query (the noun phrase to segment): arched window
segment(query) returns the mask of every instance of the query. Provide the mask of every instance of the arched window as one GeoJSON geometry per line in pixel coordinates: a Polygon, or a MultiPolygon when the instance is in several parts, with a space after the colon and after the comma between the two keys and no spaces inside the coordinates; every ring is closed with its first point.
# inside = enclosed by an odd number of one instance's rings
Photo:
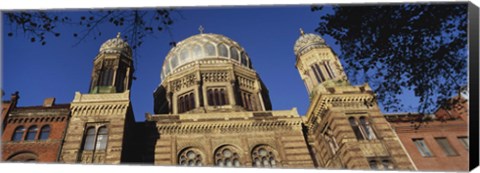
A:
{"type": "Polygon", "coordinates": [[[216,166],[229,167],[237,167],[241,166],[240,160],[240,156],[237,149],[231,146],[223,146],[215,151],[214,160],[216,166]]]}
{"type": "Polygon", "coordinates": [[[24,133],[25,132],[25,128],[22,126],[20,126],[16,128],[12,137],[12,141],[21,141],[24,133]]]}
{"type": "Polygon", "coordinates": [[[49,136],[50,132],[50,126],[48,125],[46,125],[42,127],[40,131],[39,139],[42,140],[47,140],[49,136]]]}
{"type": "Polygon", "coordinates": [[[360,120],[360,123],[364,132],[365,132],[365,135],[368,140],[376,139],[376,136],[369,122],[366,118],[362,116],[359,120],[360,120]]]}
{"type": "Polygon", "coordinates": [[[180,153],[178,157],[178,164],[182,166],[202,166],[203,164],[203,160],[201,152],[199,150],[192,148],[188,148],[180,153]]]}
{"type": "Polygon", "coordinates": [[[93,150],[95,145],[94,146],[95,140],[95,129],[94,127],[90,127],[88,128],[87,129],[85,137],[84,144],[84,145],[83,149],[86,150],[93,150]]]}
{"type": "Polygon", "coordinates": [[[178,64],[178,60],[176,56],[172,56],[174,57],[171,57],[170,62],[171,68],[173,68],[173,69],[177,67],[178,64]]]}
{"type": "Polygon", "coordinates": [[[357,139],[358,140],[363,140],[365,139],[362,133],[361,132],[359,127],[357,123],[355,118],[353,117],[349,117],[348,122],[349,120],[350,125],[352,128],[354,132],[357,139]]]}
{"type": "Polygon", "coordinates": [[[182,99],[185,99],[181,96],[180,96],[177,102],[178,102],[177,105],[178,109],[177,107],[178,111],[178,113],[183,113],[185,111],[184,108],[184,100],[182,99]]]}
{"type": "Polygon", "coordinates": [[[394,168],[394,167],[391,161],[389,160],[385,160],[387,159],[383,160],[382,161],[382,165],[384,170],[393,170],[394,168]]]}
{"type": "Polygon", "coordinates": [[[226,46],[224,45],[226,44],[221,43],[218,47],[218,54],[219,56],[228,57],[228,51],[226,46]]]}
{"type": "Polygon", "coordinates": [[[100,127],[98,131],[96,142],[96,150],[102,150],[106,149],[107,142],[108,136],[108,129],[104,126],[102,127],[100,127]]]}
{"type": "Polygon", "coordinates": [[[210,43],[207,43],[205,44],[206,56],[215,56],[216,50],[215,52],[215,47],[214,45],[210,43]]]}
{"type": "Polygon", "coordinates": [[[232,47],[230,48],[231,58],[238,61],[239,61],[239,58],[238,49],[234,47],[232,47]]]}
{"type": "Polygon", "coordinates": [[[180,62],[183,63],[189,58],[189,50],[186,48],[185,48],[181,50],[180,55],[180,62]]]}
{"type": "Polygon", "coordinates": [[[276,151],[271,147],[267,145],[260,145],[256,147],[255,147],[252,152],[252,161],[253,161],[252,165],[255,167],[276,167],[277,165],[276,155],[276,151]]]}
{"type": "Polygon", "coordinates": [[[12,162],[35,162],[39,159],[38,158],[37,154],[33,153],[34,152],[30,152],[26,151],[28,152],[23,152],[17,153],[9,157],[8,157],[7,161],[12,162]]]}
{"type": "Polygon", "coordinates": [[[103,127],[98,128],[98,131],[96,131],[95,127],[88,127],[85,135],[83,147],[84,150],[102,150],[106,149],[106,147],[108,139],[108,130],[106,126],[101,126],[103,127]]]}
{"type": "Polygon", "coordinates": [[[243,52],[241,54],[241,64],[245,66],[249,66],[248,65],[247,63],[248,63],[247,60],[246,54],[243,52]]]}
{"type": "Polygon", "coordinates": [[[36,135],[38,130],[37,126],[33,125],[35,126],[32,126],[28,129],[27,134],[25,138],[25,140],[35,140],[36,135]]]}
{"type": "Polygon", "coordinates": [[[193,52],[192,52],[193,54],[192,59],[197,59],[203,57],[203,51],[201,46],[196,44],[195,44],[193,48],[193,52]]]}

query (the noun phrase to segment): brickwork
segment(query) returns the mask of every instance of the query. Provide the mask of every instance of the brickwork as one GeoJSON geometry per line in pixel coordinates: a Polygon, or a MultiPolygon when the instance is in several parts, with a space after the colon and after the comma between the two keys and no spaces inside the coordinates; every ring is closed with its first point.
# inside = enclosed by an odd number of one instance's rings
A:
{"type": "Polygon", "coordinates": [[[36,106],[28,107],[18,107],[13,109],[10,113],[6,121],[6,125],[2,135],[2,161],[22,161],[49,162],[56,162],[61,148],[64,135],[69,119],[70,113],[69,104],[63,105],[36,106]],[[23,127],[25,129],[18,140],[13,140],[13,136],[17,127],[23,127]],[[28,129],[35,126],[38,128],[32,140],[27,140],[28,129]],[[48,139],[40,139],[40,136],[42,128],[47,126],[50,128],[48,136],[48,139]]]}

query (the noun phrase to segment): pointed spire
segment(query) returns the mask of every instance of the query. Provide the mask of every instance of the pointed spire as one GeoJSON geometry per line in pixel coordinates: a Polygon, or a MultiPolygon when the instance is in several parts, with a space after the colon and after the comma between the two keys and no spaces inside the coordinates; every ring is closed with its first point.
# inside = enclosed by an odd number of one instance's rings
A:
{"type": "Polygon", "coordinates": [[[302,37],[304,34],[305,34],[303,29],[301,28],[300,29],[300,33],[302,37]]]}
{"type": "Polygon", "coordinates": [[[120,38],[121,34],[122,33],[118,32],[116,38],[120,38]]]}
{"type": "Polygon", "coordinates": [[[201,35],[202,34],[204,33],[204,28],[201,24],[198,29],[201,35]]]}

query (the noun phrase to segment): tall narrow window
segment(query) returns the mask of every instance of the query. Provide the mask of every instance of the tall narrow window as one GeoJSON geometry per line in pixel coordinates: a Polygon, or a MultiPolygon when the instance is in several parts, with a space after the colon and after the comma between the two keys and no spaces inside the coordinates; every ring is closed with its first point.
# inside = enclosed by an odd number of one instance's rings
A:
{"type": "Polygon", "coordinates": [[[98,131],[96,142],[96,150],[102,150],[106,149],[108,135],[107,132],[108,134],[108,129],[104,126],[102,127],[100,127],[98,131]]]}
{"type": "Polygon", "coordinates": [[[441,147],[444,152],[447,156],[456,156],[457,154],[456,152],[452,147],[448,141],[447,138],[435,138],[435,139],[437,142],[441,147]]]}
{"type": "Polygon", "coordinates": [[[212,44],[207,42],[205,45],[206,55],[209,56],[215,56],[216,52],[215,50],[215,46],[212,44]]]}
{"type": "Polygon", "coordinates": [[[231,58],[238,61],[239,61],[239,58],[238,49],[234,47],[232,47],[230,48],[231,58]]]}
{"type": "Polygon", "coordinates": [[[196,108],[195,107],[195,100],[194,95],[195,94],[191,93],[189,95],[189,99],[190,105],[189,103],[190,107],[189,110],[196,108]]]}
{"type": "Polygon", "coordinates": [[[12,141],[21,141],[24,133],[25,132],[25,128],[22,126],[16,128],[12,137],[12,141]]]}
{"type": "Polygon", "coordinates": [[[469,141],[468,137],[458,137],[458,139],[463,146],[464,146],[466,150],[469,150],[469,141]]]}
{"type": "Polygon", "coordinates": [[[375,133],[374,132],[369,122],[366,118],[362,116],[361,118],[360,116],[360,123],[364,132],[365,132],[366,138],[369,140],[376,139],[375,133]]]}
{"type": "Polygon", "coordinates": [[[177,105],[178,113],[183,113],[184,111],[183,97],[181,95],[177,101],[177,105]]]}
{"type": "Polygon", "coordinates": [[[38,130],[37,126],[33,126],[29,128],[27,132],[27,135],[25,140],[35,140],[36,135],[38,130]]]}
{"type": "Polygon", "coordinates": [[[313,65],[315,66],[315,68],[321,79],[321,81],[325,81],[326,80],[323,74],[319,65],[317,64],[313,65]]]}
{"type": "Polygon", "coordinates": [[[315,67],[312,65],[311,68],[315,76],[318,83],[321,83],[322,81],[315,67]]]}
{"type": "Polygon", "coordinates": [[[177,101],[177,105],[178,113],[182,113],[193,109],[195,108],[195,100],[194,96],[193,91],[192,91],[179,96],[177,101]]]}
{"type": "Polygon", "coordinates": [[[413,139],[413,141],[420,153],[423,157],[431,157],[433,156],[425,142],[422,138],[418,138],[420,139],[413,139]]]}
{"type": "Polygon", "coordinates": [[[208,97],[207,95],[208,99],[208,105],[214,105],[213,102],[213,97],[214,99],[213,94],[213,90],[212,89],[208,89],[207,92],[208,97]]]}
{"type": "Polygon", "coordinates": [[[332,69],[331,70],[330,65],[328,61],[324,61],[326,62],[323,62],[323,64],[326,70],[328,75],[330,78],[331,79],[335,78],[334,77],[334,75],[332,69]]]}
{"type": "Polygon", "coordinates": [[[84,144],[84,145],[83,149],[86,150],[92,150],[94,149],[95,137],[95,129],[94,127],[91,127],[87,128],[87,129],[85,137],[84,144]]]}
{"type": "Polygon", "coordinates": [[[350,126],[351,126],[353,131],[354,131],[355,137],[356,135],[357,140],[363,140],[365,139],[361,132],[359,127],[354,117],[349,117],[348,122],[349,120],[350,126]]]}
{"type": "Polygon", "coordinates": [[[47,140],[49,138],[50,130],[50,126],[48,125],[46,125],[42,127],[40,131],[39,139],[42,140],[47,140]]]}
{"type": "Polygon", "coordinates": [[[247,64],[247,58],[245,53],[243,51],[241,54],[241,64],[245,66],[249,66],[247,64]]]}
{"type": "Polygon", "coordinates": [[[218,106],[225,105],[229,103],[228,100],[228,96],[224,88],[211,88],[207,90],[208,100],[208,104],[211,106],[218,106]]]}
{"type": "Polygon", "coordinates": [[[228,57],[228,51],[226,46],[224,45],[226,44],[221,43],[218,47],[218,54],[219,56],[228,57]]]}

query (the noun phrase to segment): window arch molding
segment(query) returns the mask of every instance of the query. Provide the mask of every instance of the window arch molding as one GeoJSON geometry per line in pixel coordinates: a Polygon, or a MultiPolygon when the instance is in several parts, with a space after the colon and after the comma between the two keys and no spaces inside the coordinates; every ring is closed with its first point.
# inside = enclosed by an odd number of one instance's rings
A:
{"type": "Polygon", "coordinates": [[[25,131],[25,127],[23,126],[19,126],[17,127],[16,127],[12,135],[12,136],[11,140],[14,141],[21,141],[23,138],[25,131]]]}
{"type": "Polygon", "coordinates": [[[276,167],[280,166],[280,156],[276,150],[274,148],[267,144],[261,144],[254,146],[251,150],[250,154],[252,161],[252,166],[255,167],[276,167]]]}
{"type": "Polygon", "coordinates": [[[36,138],[38,131],[38,126],[36,125],[31,125],[28,129],[26,133],[25,138],[25,139],[23,140],[28,141],[36,140],[36,138]]]}
{"type": "Polygon", "coordinates": [[[226,167],[240,167],[245,164],[243,163],[242,162],[242,155],[243,151],[238,147],[234,145],[229,144],[225,144],[217,147],[216,148],[213,152],[213,161],[215,166],[226,167]]]}
{"type": "Polygon", "coordinates": [[[90,124],[85,127],[85,130],[83,135],[82,150],[89,151],[91,151],[96,150],[94,151],[105,150],[107,147],[108,142],[109,130],[108,125],[104,124],[90,124]]]}
{"type": "Polygon", "coordinates": [[[202,166],[206,165],[205,160],[206,160],[205,155],[201,150],[195,147],[185,147],[184,149],[180,150],[177,154],[177,164],[181,166],[202,166]]]}
{"type": "Polygon", "coordinates": [[[38,155],[33,152],[29,151],[21,151],[13,154],[6,159],[7,161],[30,162],[34,162],[38,161],[38,155]]]}

